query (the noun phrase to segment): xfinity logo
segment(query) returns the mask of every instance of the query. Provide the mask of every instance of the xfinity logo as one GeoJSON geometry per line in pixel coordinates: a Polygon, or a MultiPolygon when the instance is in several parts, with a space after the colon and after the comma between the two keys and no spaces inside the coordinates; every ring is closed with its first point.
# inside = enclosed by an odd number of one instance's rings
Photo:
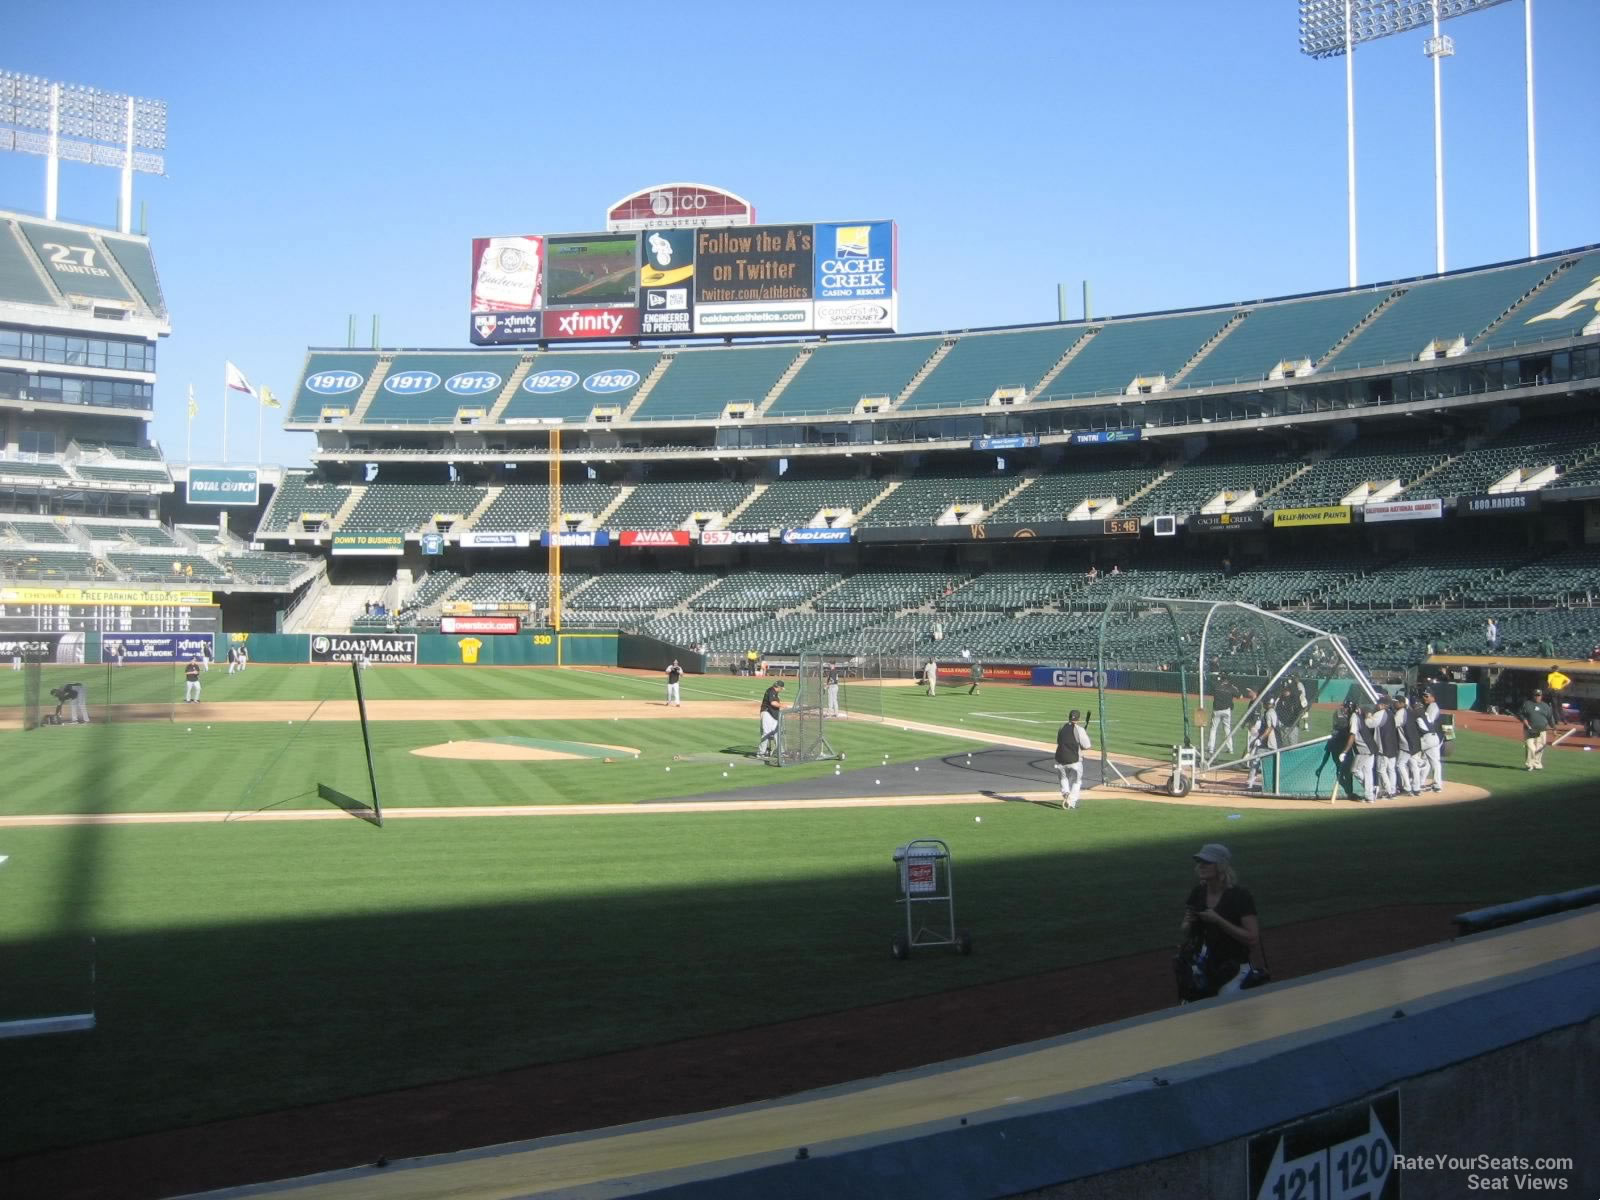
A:
{"type": "Polygon", "coordinates": [[[602,310],[586,310],[581,312],[561,314],[556,320],[557,331],[563,336],[575,336],[589,334],[620,334],[624,324],[622,313],[602,310]]]}

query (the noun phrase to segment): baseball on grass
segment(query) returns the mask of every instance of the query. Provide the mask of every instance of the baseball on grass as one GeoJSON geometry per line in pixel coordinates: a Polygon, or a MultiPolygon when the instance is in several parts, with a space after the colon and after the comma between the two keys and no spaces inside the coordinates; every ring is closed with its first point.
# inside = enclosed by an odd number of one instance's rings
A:
{"type": "Polygon", "coordinates": [[[982,819],[981,816],[975,816],[975,823],[981,823],[982,819]]]}

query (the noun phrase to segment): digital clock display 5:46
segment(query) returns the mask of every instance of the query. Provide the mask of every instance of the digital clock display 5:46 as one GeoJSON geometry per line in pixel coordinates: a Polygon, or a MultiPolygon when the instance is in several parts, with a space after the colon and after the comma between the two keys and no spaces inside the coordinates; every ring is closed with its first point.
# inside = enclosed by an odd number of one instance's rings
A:
{"type": "Polygon", "coordinates": [[[1103,533],[1108,536],[1137,536],[1140,531],[1140,522],[1138,517],[1113,517],[1105,519],[1103,523],[1103,533]]]}

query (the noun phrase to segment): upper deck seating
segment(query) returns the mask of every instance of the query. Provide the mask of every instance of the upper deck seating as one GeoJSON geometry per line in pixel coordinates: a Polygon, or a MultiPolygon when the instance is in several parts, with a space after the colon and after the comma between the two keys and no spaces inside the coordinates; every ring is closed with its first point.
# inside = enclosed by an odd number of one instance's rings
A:
{"type": "Polygon", "coordinates": [[[178,543],[167,530],[157,525],[146,525],[127,522],[105,522],[79,519],[76,523],[91,539],[109,541],[127,541],[150,547],[165,548],[177,547],[178,543]]]}
{"type": "Polygon", "coordinates": [[[0,476],[8,476],[50,479],[63,479],[70,478],[68,471],[61,463],[53,461],[31,461],[0,458],[0,476]]]}
{"type": "Polygon", "coordinates": [[[893,402],[943,343],[941,338],[919,338],[818,344],[810,353],[805,363],[775,399],[766,415],[774,417],[852,413],[862,398],[887,396],[893,402]]]}
{"type": "Polygon", "coordinates": [[[452,423],[462,408],[483,410],[486,414],[493,406],[521,359],[519,353],[487,353],[444,355],[417,353],[397,354],[363,417],[366,423],[435,424],[452,423]]]}
{"type": "Polygon", "coordinates": [[[1388,289],[1342,294],[1257,306],[1185,376],[1181,386],[1198,388],[1264,380],[1280,363],[1307,360],[1316,363],[1388,295],[1388,289]]]}
{"type": "Polygon", "coordinates": [[[1051,396],[1124,394],[1136,379],[1164,376],[1170,379],[1231,319],[1232,312],[1210,312],[1126,320],[1104,325],[1046,389],[1051,396]]]}
{"type": "Polygon", "coordinates": [[[128,577],[135,580],[171,582],[197,580],[219,582],[228,579],[226,572],[211,561],[200,556],[182,552],[146,553],[113,551],[106,555],[106,560],[128,577]]]}
{"type": "Polygon", "coordinates": [[[596,407],[626,409],[660,360],[660,351],[544,352],[536,355],[529,371],[501,414],[502,421],[511,422],[556,418],[566,422],[587,422],[596,407]]]}
{"type": "Polygon", "coordinates": [[[57,300],[41,279],[31,259],[33,255],[25,240],[19,240],[21,235],[14,220],[7,218],[0,221],[0,299],[21,304],[56,307],[57,300]]]}
{"type": "Polygon", "coordinates": [[[1081,576],[1058,571],[997,570],[984,573],[936,600],[935,607],[942,611],[1012,611],[1045,605],[1080,586],[1081,576]]]}
{"type": "Polygon", "coordinates": [[[28,543],[53,545],[57,544],[70,545],[72,540],[55,522],[46,520],[33,520],[15,517],[7,514],[0,514],[0,529],[10,531],[17,540],[28,543]]]}
{"type": "Polygon", "coordinates": [[[720,418],[727,404],[744,402],[758,407],[800,352],[794,345],[679,351],[633,418],[639,421],[701,420],[720,418]]]}
{"type": "Polygon", "coordinates": [[[47,550],[24,548],[0,547],[0,576],[9,579],[28,581],[82,581],[109,578],[104,566],[90,555],[79,551],[47,550]]]}
{"type": "Polygon", "coordinates": [[[219,563],[234,580],[281,586],[285,586],[318,565],[318,559],[297,555],[246,552],[226,555],[219,559],[219,563]]]}
{"type": "Polygon", "coordinates": [[[986,334],[968,333],[960,337],[931,373],[917,387],[903,405],[903,409],[983,405],[998,388],[1021,388],[1031,393],[1048,371],[1087,334],[1087,328],[1079,325],[986,334]]]}
{"type": "Polygon", "coordinates": [[[159,315],[165,315],[167,311],[149,245],[147,241],[115,236],[107,233],[97,235],[133,285],[148,309],[159,315]]]}
{"type": "Polygon", "coordinates": [[[1592,251],[1577,258],[1573,265],[1535,294],[1524,307],[1471,346],[1471,350],[1501,350],[1514,346],[1579,335],[1584,327],[1595,320],[1600,311],[1600,251],[1592,251]]]}
{"type": "Polygon", "coordinates": [[[171,484],[171,479],[164,466],[159,469],[107,465],[103,463],[90,464],[81,461],[75,465],[76,474],[81,478],[91,480],[145,484],[171,484]]]}
{"type": "Polygon", "coordinates": [[[1375,320],[1354,337],[1326,365],[1325,370],[1341,370],[1415,360],[1433,341],[1463,338],[1469,343],[1553,271],[1554,264],[1547,259],[1534,262],[1425,280],[1412,285],[1375,320]]]}
{"type": "Polygon", "coordinates": [[[377,368],[380,356],[375,352],[350,352],[324,351],[308,354],[303,374],[289,407],[288,422],[319,423],[324,408],[344,409],[353,413],[364,390],[377,368]]]}
{"type": "Polygon", "coordinates": [[[579,593],[571,595],[571,602],[575,609],[590,610],[640,610],[648,612],[676,606],[692,593],[715,580],[716,576],[708,572],[674,572],[665,573],[637,572],[609,572],[579,593]]]}

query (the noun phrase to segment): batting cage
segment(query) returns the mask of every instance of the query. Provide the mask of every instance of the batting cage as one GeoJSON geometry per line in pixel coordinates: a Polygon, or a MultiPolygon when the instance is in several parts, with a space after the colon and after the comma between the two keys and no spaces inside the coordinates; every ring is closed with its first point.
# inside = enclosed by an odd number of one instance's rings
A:
{"type": "Polygon", "coordinates": [[[797,663],[794,689],[780,713],[773,761],[778,765],[793,765],[838,757],[827,740],[828,721],[841,719],[845,674],[831,657],[810,653],[801,653],[797,663]]]}
{"type": "MultiPolygon", "coordinates": [[[[1195,787],[1309,797],[1349,791],[1348,777],[1342,778],[1334,732],[1346,702],[1369,703],[1377,693],[1341,637],[1285,614],[1230,600],[1124,596],[1109,603],[1101,615],[1094,680],[1101,754],[1169,766],[1165,786],[1176,795],[1195,787]]],[[[1108,780],[1122,773],[1107,765],[1108,780]]]]}

